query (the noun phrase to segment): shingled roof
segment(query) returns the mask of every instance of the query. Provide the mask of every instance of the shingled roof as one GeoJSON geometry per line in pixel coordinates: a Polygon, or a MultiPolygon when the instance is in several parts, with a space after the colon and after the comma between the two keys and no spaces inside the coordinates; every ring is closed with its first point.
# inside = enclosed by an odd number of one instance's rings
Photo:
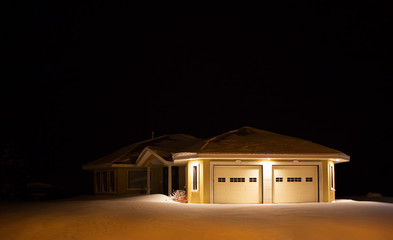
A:
{"type": "Polygon", "coordinates": [[[247,155],[250,157],[272,157],[283,158],[298,157],[313,158],[317,157],[324,158],[338,158],[337,161],[349,161],[349,156],[335,149],[331,148],[306,140],[245,126],[241,128],[224,133],[208,139],[202,140],[193,136],[184,134],[171,134],[144,141],[138,142],[122,148],[102,158],[86,164],[81,167],[85,169],[91,169],[95,167],[109,167],[113,164],[135,164],[142,151],[147,148],[153,151],[163,159],[169,161],[193,158],[205,156],[226,156],[247,155]]]}
{"type": "Polygon", "coordinates": [[[307,140],[275,133],[246,126],[241,128],[227,132],[211,138],[196,143],[186,149],[181,153],[174,154],[174,158],[179,160],[181,159],[207,157],[223,157],[241,155],[265,157],[288,158],[296,156],[296,157],[313,158],[338,158],[337,161],[348,161],[350,157],[347,155],[335,149],[324,146],[307,140]]]}
{"type": "Polygon", "coordinates": [[[306,140],[294,137],[279,134],[246,126],[235,130],[230,131],[203,141],[201,141],[188,148],[189,151],[200,153],[259,153],[282,154],[290,154],[294,153],[299,154],[341,153],[340,151],[306,140]]]}
{"type": "Polygon", "coordinates": [[[114,164],[134,164],[143,150],[148,147],[159,155],[166,160],[171,161],[173,152],[179,152],[186,148],[186,147],[201,141],[201,139],[185,134],[168,134],[170,135],[165,135],[152,139],[150,139],[132,144],[124,147],[112,153],[94,161],[88,163],[82,166],[82,168],[87,169],[92,168],[95,166],[99,166],[103,167],[107,165],[108,167],[114,164]]]}

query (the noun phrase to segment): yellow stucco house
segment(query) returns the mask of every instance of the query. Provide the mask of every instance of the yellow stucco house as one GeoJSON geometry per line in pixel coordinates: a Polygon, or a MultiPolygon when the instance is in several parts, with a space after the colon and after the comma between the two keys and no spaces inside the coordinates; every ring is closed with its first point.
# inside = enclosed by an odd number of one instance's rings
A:
{"type": "Polygon", "coordinates": [[[131,145],[103,158],[83,166],[84,169],[94,171],[95,192],[117,194],[138,192],[145,193],[161,193],[170,194],[173,190],[186,189],[189,203],[284,203],[307,202],[330,202],[335,200],[334,164],[348,162],[350,157],[342,152],[306,140],[248,127],[243,127],[205,140],[182,134],[167,135],[131,145]]]}

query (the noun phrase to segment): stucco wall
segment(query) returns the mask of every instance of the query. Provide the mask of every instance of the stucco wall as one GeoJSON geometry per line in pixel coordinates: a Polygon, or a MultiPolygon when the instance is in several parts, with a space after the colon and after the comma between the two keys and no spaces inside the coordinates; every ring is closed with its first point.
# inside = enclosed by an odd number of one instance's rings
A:
{"type": "MultiPolygon", "coordinates": [[[[330,169],[330,165],[333,165],[333,169],[334,167],[334,162],[332,161],[324,161],[323,164],[323,190],[324,194],[322,202],[330,202],[335,201],[335,190],[332,185],[331,187],[331,183],[330,179],[335,176],[331,176],[330,169]]],[[[332,180],[335,181],[335,179],[332,180]]]]}
{"type": "MultiPolygon", "coordinates": [[[[335,200],[335,190],[332,190],[330,185],[330,164],[334,163],[331,161],[323,161],[319,160],[311,161],[297,161],[295,164],[292,160],[284,161],[264,161],[259,160],[246,161],[242,161],[242,164],[253,163],[259,163],[264,166],[263,171],[264,180],[263,185],[263,193],[264,203],[272,203],[272,187],[271,189],[272,181],[271,174],[272,169],[272,165],[281,164],[290,165],[313,164],[317,163],[321,169],[319,173],[319,180],[321,181],[320,188],[322,188],[320,192],[320,202],[330,202],[335,200]],[[265,171],[271,171],[268,173],[265,171]]],[[[187,183],[188,203],[210,203],[210,160],[194,160],[188,162],[187,169],[188,174],[187,183]],[[198,191],[192,191],[192,167],[197,165],[199,170],[199,187],[198,191]]],[[[233,160],[219,160],[222,161],[237,163],[233,160]]],[[[217,163],[217,160],[213,161],[217,163]]]]}
{"type": "Polygon", "coordinates": [[[198,160],[196,161],[190,161],[189,160],[187,169],[188,171],[188,179],[187,184],[188,198],[188,202],[193,203],[210,203],[210,164],[209,166],[210,160],[198,160]],[[192,172],[193,166],[197,166],[196,165],[198,166],[199,174],[199,187],[198,191],[193,191],[192,188],[192,172]]]}

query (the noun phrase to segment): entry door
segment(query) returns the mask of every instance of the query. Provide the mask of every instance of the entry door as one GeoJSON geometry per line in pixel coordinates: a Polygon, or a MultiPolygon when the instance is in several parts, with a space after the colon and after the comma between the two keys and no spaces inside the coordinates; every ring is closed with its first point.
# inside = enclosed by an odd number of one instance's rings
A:
{"type": "Polygon", "coordinates": [[[261,166],[214,166],[214,190],[214,203],[262,203],[262,187],[261,166]]]}
{"type": "Polygon", "coordinates": [[[273,166],[273,203],[286,203],[309,202],[318,202],[318,166],[273,166]]]}

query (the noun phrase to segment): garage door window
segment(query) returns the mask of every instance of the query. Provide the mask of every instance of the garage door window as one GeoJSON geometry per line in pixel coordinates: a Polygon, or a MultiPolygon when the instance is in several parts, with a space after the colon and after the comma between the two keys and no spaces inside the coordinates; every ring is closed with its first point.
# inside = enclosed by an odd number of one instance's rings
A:
{"type": "Polygon", "coordinates": [[[276,182],[283,182],[283,178],[281,177],[276,177],[276,182]]]}
{"type": "Polygon", "coordinates": [[[289,177],[288,179],[287,177],[287,182],[301,182],[301,178],[299,177],[289,177]]]}
{"type": "Polygon", "coordinates": [[[218,182],[226,182],[226,178],[218,178],[218,182]]]}
{"type": "Polygon", "coordinates": [[[230,182],[245,182],[245,178],[230,178],[230,182]]]}
{"type": "Polygon", "coordinates": [[[306,182],[313,182],[313,178],[311,177],[306,177],[306,182]]]}
{"type": "Polygon", "coordinates": [[[249,182],[257,182],[257,178],[249,178],[249,182]]]}

